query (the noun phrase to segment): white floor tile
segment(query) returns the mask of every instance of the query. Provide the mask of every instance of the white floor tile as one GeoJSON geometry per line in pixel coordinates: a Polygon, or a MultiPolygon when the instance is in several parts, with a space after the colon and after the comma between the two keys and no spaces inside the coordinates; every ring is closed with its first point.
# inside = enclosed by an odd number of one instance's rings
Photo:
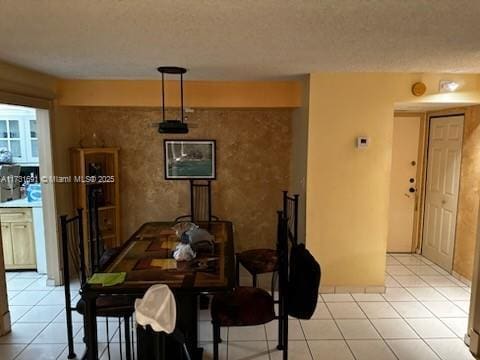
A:
{"type": "Polygon", "coordinates": [[[430,266],[426,265],[410,265],[412,266],[408,266],[408,269],[417,275],[440,275],[440,273],[430,266]]]}
{"type": "Polygon", "coordinates": [[[22,324],[16,323],[12,325],[12,329],[10,333],[4,336],[0,337],[0,343],[7,344],[29,344],[47,325],[43,323],[36,323],[22,324]]]}
{"type": "Polygon", "coordinates": [[[414,288],[407,287],[406,290],[414,296],[417,300],[422,301],[443,301],[447,300],[445,297],[432,287],[412,287],[414,288]]]}
{"type": "MultiPolygon", "coordinates": [[[[288,360],[311,360],[313,359],[306,341],[304,340],[298,340],[294,341],[288,341],[288,360]]],[[[283,360],[283,352],[276,349],[277,343],[275,342],[269,342],[268,344],[270,351],[270,360],[283,360]]]]}
{"type": "Polygon", "coordinates": [[[371,293],[363,293],[355,294],[356,293],[352,294],[353,298],[358,302],[380,302],[385,301],[381,294],[371,293]]]}
{"type": "Polygon", "coordinates": [[[392,302],[390,303],[397,312],[404,318],[424,318],[435,317],[422,303],[418,302],[392,302]]]}
{"type": "Polygon", "coordinates": [[[396,259],[402,264],[405,265],[425,265],[425,263],[420,259],[416,257],[412,256],[410,257],[400,257],[396,259]]]}
{"type": "Polygon", "coordinates": [[[431,340],[426,340],[429,346],[444,360],[474,360],[474,358],[471,354],[467,346],[460,339],[450,340],[441,340],[433,339],[431,340]]]}
{"type": "Polygon", "coordinates": [[[11,280],[7,281],[7,290],[22,291],[35,281],[35,279],[31,278],[20,278],[16,277],[11,280]]]}
{"type": "Polygon", "coordinates": [[[422,302],[435,316],[440,317],[462,317],[467,315],[466,313],[454,304],[450,302],[442,301],[434,301],[430,302],[422,302]]]}
{"type": "MultiPolygon", "coordinates": [[[[203,356],[203,360],[213,360],[213,343],[209,342],[207,343],[199,343],[199,346],[203,348],[204,349],[203,356]]],[[[227,342],[222,342],[224,343],[219,344],[219,360],[227,360],[227,342]]]]}
{"type": "Polygon", "coordinates": [[[61,305],[54,305],[52,306],[35,306],[21,317],[18,321],[20,323],[49,323],[53,321],[64,309],[61,305]]]}
{"type": "Polygon", "coordinates": [[[413,275],[413,274],[408,268],[403,265],[387,265],[386,268],[386,272],[390,275],[392,276],[397,275],[413,275]]]}
{"type": "Polygon", "coordinates": [[[439,338],[453,338],[457,336],[445,325],[438,319],[434,318],[429,319],[407,319],[408,324],[412,327],[419,336],[424,339],[439,338]]]}
{"type": "Polygon", "coordinates": [[[393,278],[404,287],[426,287],[429,285],[424,281],[419,277],[420,276],[415,275],[393,275],[393,278]]]}
{"type": "Polygon", "coordinates": [[[389,288],[390,287],[396,288],[401,287],[402,287],[393,277],[387,274],[385,277],[385,287],[389,288]]]}
{"type": "Polygon", "coordinates": [[[331,319],[332,317],[325,303],[322,302],[318,302],[314,314],[312,315],[312,319],[331,319]]]}
{"type": "Polygon", "coordinates": [[[321,295],[325,303],[326,302],[354,302],[354,301],[353,297],[349,294],[323,294],[321,295]]]}
{"type": "Polygon", "coordinates": [[[246,359],[265,360],[269,360],[269,354],[268,345],[266,341],[246,341],[242,342],[228,342],[228,360],[241,360],[246,359]]]}
{"type": "Polygon", "coordinates": [[[436,290],[438,291],[448,299],[452,301],[469,301],[471,297],[471,294],[463,288],[461,287],[437,287],[436,290]]]}
{"type": "Polygon", "coordinates": [[[307,340],[331,340],[342,339],[342,336],[337,326],[333,320],[301,320],[301,326],[307,340]]]}
{"type": "Polygon", "coordinates": [[[336,319],[358,319],[367,318],[363,312],[359,306],[355,303],[326,303],[326,304],[332,315],[336,319]]]}
{"type": "Polygon", "coordinates": [[[381,337],[372,325],[369,320],[338,320],[337,323],[345,339],[359,340],[361,339],[365,340],[372,339],[378,339],[381,337]]]}
{"type": "Polygon", "coordinates": [[[385,292],[384,296],[386,300],[391,301],[414,301],[415,299],[408,291],[403,288],[387,288],[385,292]]]}
{"type": "Polygon", "coordinates": [[[47,279],[45,278],[39,278],[31,283],[27,288],[27,290],[31,291],[36,290],[40,290],[51,291],[55,289],[54,287],[48,286],[47,285],[47,279]]]}
{"type": "Polygon", "coordinates": [[[60,292],[52,291],[42,299],[38,304],[39,305],[65,305],[65,296],[63,292],[60,292]]]}
{"type": "Polygon", "coordinates": [[[395,356],[388,347],[383,340],[349,340],[348,343],[357,360],[394,360],[397,358],[395,356]]]}
{"type": "Polygon", "coordinates": [[[309,347],[314,359],[343,360],[354,360],[353,356],[345,341],[343,340],[309,340],[308,343],[309,347]]]}
{"type": "MultiPolygon", "coordinates": [[[[213,340],[213,330],[212,323],[209,321],[199,321],[198,328],[198,335],[199,341],[204,342],[212,342],[213,340]]],[[[222,326],[221,331],[221,338],[226,341],[228,338],[228,328],[222,326]]],[[[102,326],[105,327],[105,325],[102,326]]]]}
{"type": "Polygon", "coordinates": [[[449,279],[445,276],[441,275],[421,275],[420,277],[428,284],[431,286],[436,287],[443,287],[458,286],[457,284],[449,279]]]}
{"type": "Polygon", "coordinates": [[[386,261],[386,265],[401,265],[401,264],[398,260],[393,257],[387,257],[386,261]]]}
{"type": "Polygon", "coordinates": [[[54,360],[58,358],[63,352],[66,346],[67,345],[61,344],[29,344],[15,360],[54,360]]]}
{"type": "Polygon", "coordinates": [[[452,301],[452,302],[466,313],[470,313],[470,300],[466,301],[452,301]]]}
{"type": "MultiPolygon", "coordinates": [[[[66,329],[64,324],[55,323],[51,323],[34,339],[33,343],[40,344],[67,344],[67,336],[66,329]]],[[[73,325],[73,332],[74,336],[79,332],[83,325],[75,322],[73,325]]],[[[29,323],[25,325],[30,325],[29,323]]]]}
{"type": "Polygon", "coordinates": [[[32,309],[32,306],[9,306],[10,316],[12,323],[15,322],[31,309],[32,309]]]}
{"type": "MultiPolygon", "coordinates": [[[[304,340],[305,336],[301,326],[299,320],[289,320],[289,340],[304,340]]],[[[278,322],[279,321],[275,320],[265,325],[267,333],[267,340],[278,340],[278,322]]],[[[304,320],[308,322],[311,321],[316,321],[314,320],[304,320]]]]}
{"type": "Polygon", "coordinates": [[[228,341],[255,341],[266,340],[266,330],[264,325],[257,326],[251,326],[233,327],[229,328],[228,335],[228,341]]]}
{"type": "Polygon", "coordinates": [[[384,339],[407,339],[418,338],[418,336],[408,324],[402,319],[373,319],[372,322],[375,327],[380,334],[384,339]]]}
{"type": "Polygon", "coordinates": [[[26,346],[25,344],[21,345],[13,344],[0,344],[0,349],[1,359],[4,360],[13,360],[26,346]]]}
{"type": "Polygon", "coordinates": [[[461,318],[441,318],[440,320],[451,330],[460,338],[463,339],[466,333],[467,333],[468,325],[468,319],[467,317],[463,317],[461,318]]]}
{"type": "Polygon", "coordinates": [[[359,305],[367,316],[367,317],[371,319],[386,318],[400,318],[400,316],[395,310],[389,303],[384,301],[385,302],[360,302],[359,305]]]}
{"type": "Polygon", "coordinates": [[[8,303],[11,305],[35,305],[39,303],[43,298],[49,294],[49,291],[22,291],[13,299],[8,303]]]}
{"type": "Polygon", "coordinates": [[[441,360],[423,340],[387,340],[387,343],[396,355],[399,360],[441,360]]]}

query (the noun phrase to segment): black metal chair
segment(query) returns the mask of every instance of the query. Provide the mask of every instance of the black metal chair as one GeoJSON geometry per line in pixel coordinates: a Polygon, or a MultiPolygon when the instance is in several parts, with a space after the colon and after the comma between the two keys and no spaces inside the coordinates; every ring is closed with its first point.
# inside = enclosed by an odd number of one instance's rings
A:
{"type": "MultiPolygon", "coordinates": [[[[71,299],[71,290],[70,283],[73,278],[71,275],[71,270],[75,272],[82,287],[87,282],[87,276],[92,273],[87,271],[86,259],[88,258],[85,249],[83,225],[83,210],[78,208],[76,216],[69,218],[65,215],[60,217],[62,241],[63,271],[66,311],[67,334],[68,346],[68,359],[72,359],[77,358],[74,349],[72,314],[75,311],[83,315],[85,314],[85,303],[81,300],[74,306],[72,306],[71,299]]],[[[106,317],[107,341],[107,349],[108,359],[110,359],[110,338],[108,322],[109,317],[118,319],[118,325],[120,348],[120,358],[123,359],[122,344],[122,330],[121,321],[124,320],[125,352],[125,357],[127,360],[134,359],[135,355],[133,339],[131,332],[133,333],[133,325],[131,328],[132,315],[134,311],[134,300],[124,296],[103,296],[98,298],[96,303],[97,313],[97,317],[106,317]]],[[[98,267],[94,259],[89,259],[90,263],[90,268],[94,269],[98,267]]],[[[88,242],[88,252],[91,254],[93,250],[88,242]]]]}
{"type": "Polygon", "coordinates": [[[196,222],[206,222],[219,221],[218,217],[212,214],[211,180],[190,180],[190,214],[177,217],[174,222],[183,222],[187,221],[196,222]]]}
{"type": "Polygon", "coordinates": [[[273,295],[262,289],[253,287],[239,287],[228,293],[216,294],[212,301],[211,311],[213,330],[214,354],[214,360],[218,360],[218,346],[221,341],[220,336],[220,327],[229,327],[252,326],[264,324],[277,319],[279,332],[277,349],[283,350],[283,359],[286,360],[288,356],[288,255],[289,248],[288,243],[288,222],[282,211],[278,211],[277,238],[277,247],[276,251],[278,260],[279,286],[279,308],[278,315],[275,314],[274,306],[275,302],[273,295]]]}
{"type": "MultiPolygon", "coordinates": [[[[278,262],[277,251],[274,249],[265,249],[253,249],[244,251],[236,254],[236,282],[238,287],[240,283],[240,264],[244,267],[252,277],[252,283],[253,287],[257,287],[257,278],[259,274],[272,273],[272,281],[271,290],[273,295],[275,284],[275,274],[278,269],[278,262]]],[[[298,244],[298,203],[299,195],[290,196],[287,191],[283,191],[283,213],[287,220],[289,227],[293,244],[298,244]]]]}

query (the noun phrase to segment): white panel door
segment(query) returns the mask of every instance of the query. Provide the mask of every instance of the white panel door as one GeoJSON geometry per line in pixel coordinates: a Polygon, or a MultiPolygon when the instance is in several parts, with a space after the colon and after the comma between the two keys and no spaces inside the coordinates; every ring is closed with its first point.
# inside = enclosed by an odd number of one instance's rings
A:
{"type": "Polygon", "coordinates": [[[430,132],[428,153],[425,210],[423,243],[422,250],[424,256],[448,271],[452,271],[454,250],[460,173],[464,117],[460,116],[436,117],[430,119],[430,132]]]}
{"type": "Polygon", "coordinates": [[[394,122],[390,195],[389,226],[387,245],[387,252],[412,252],[412,247],[416,192],[417,163],[419,143],[421,116],[395,116],[394,122]]]}

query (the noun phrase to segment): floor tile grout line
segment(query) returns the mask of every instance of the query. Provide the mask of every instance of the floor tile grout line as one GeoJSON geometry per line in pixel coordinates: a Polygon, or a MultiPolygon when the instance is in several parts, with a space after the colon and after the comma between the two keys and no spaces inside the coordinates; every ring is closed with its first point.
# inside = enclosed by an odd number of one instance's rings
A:
{"type": "MultiPolygon", "coordinates": [[[[340,326],[338,325],[337,321],[333,315],[326,302],[325,301],[325,306],[330,314],[334,323],[337,328],[337,329],[342,337],[343,340],[350,352],[352,356],[355,360],[358,360],[350,345],[345,337],[345,336],[341,330],[340,326]]],[[[303,331],[303,326],[302,329],[303,331]]]]}
{"type": "MultiPolygon", "coordinates": [[[[429,339],[424,338],[408,323],[407,319],[404,319],[404,320],[407,324],[419,337],[428,348],[430,348],[433,352],[438,358],[442,359],[442,357],[436,352],[434,348],[430,346],[426,340],[431,340],[429,339]]],[[[443,323],[440,318],[439,318],[432,312],[427,308],[432,314],[436,319],[443,323]]],[[[458,337],[456,333],[451,330],[451,329],[447,327],[456,337],[458,337]]],[[[405,290],[409,293],[411,293],[405,287],[401,287],[405,290]]],[[[403,319],[403,317],[400,313],[400,315],[403,319]]],[[[423,303],[421,304],[425,306],[423,303]]],[[[432,288],[434,288],[433,285],[432,288]]]]}
{"type": "MultiPolygon", "coordinates": [[[[355,298],[354,297],[355,302],[360,309],[364,314],[371,325],[373,327],[380,337],[385,345],[386,345],[396,359],[399,359],[397,355],[386,341],[386,340],[380,332],[375,326],[371,319],[370,319],[366,313],[362,308],[355,298]]],[[[394,308],[393,310],[396,312],[396,311],[394,308]]]]}

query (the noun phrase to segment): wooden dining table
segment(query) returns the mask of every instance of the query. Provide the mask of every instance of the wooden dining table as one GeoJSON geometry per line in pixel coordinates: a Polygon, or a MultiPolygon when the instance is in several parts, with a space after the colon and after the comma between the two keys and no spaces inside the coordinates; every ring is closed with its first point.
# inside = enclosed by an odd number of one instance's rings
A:
{"type": "Polygon", "coordinates": [[[197,324],[198,320],[198,298],[200,294],[209,294],[233,290],[235,279],[233,225],[228,221],[215,221],[207,223],[198,223],[200,227],[208,230],[214,237],[214,244],[213,251],[199,251],[194,259],[190,261],[175,261],[172,257],[172,253],[178,243],[177,235],[172,228],[173,222],[150,222],[142,225],[121,248],[117,255],[111,258],[101,272],[106,273],[126,272],[124,283],[112,286],[93,285],[86,283],[81,290],[81,295],[86,304],[85,315],[85,334],[86,350],[84,358],[90,360],[98,360],[97,322],[96,315],[96,299],[103,295],[125,295],[140,299],[153,284],[165,284],[169,286],[175,295],[177,306],[177,327],[185,334],[187,347],[193,358],[201,358],[202,351],[198,346],[197,324]]]}

